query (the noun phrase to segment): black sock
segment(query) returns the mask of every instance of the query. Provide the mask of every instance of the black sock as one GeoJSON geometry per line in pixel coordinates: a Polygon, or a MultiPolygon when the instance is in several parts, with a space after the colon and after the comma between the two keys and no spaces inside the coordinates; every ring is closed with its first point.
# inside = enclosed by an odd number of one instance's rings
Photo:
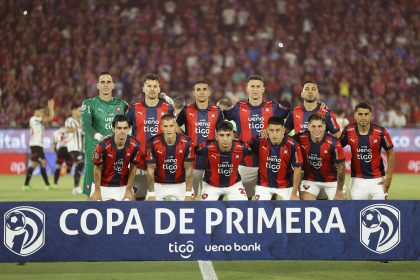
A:
{"type": "Polygon", "coordinates": [[[32,174],[34,170],[34,168],[30,167],[27,170],[24,186],[25,184],[25,186],[29,185],[30,179],[31,181],[32,174]]]}
{"type": "Polygon", "coordinates": [[[47,187],[48,186],[50,185],[48,178],[47,173],[45,168],[41,168],[41,173],[44,181],[47,187]]]}
{"type": "Polygon", "coordinates": [[[59,176],[60,176],[61,168],[57,168],[55,171],[54,176],[54,184],[58,184],[59,176]]]}
{"type": "Polygon", "coordinates": [[[74,180],[74,187],[80,186],[79,185],[82,171],[84,167],[84,163],[79,163],[81,164],[77,164],[75,169],[74,180]]]}

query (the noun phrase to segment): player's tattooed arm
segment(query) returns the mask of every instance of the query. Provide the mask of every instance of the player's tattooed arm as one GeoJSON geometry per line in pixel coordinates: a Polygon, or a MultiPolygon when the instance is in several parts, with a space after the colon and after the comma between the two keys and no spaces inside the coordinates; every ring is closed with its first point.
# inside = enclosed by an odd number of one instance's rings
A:
{"type": "Polygon", "coordinates": [[[194,200],[192,196],[192,191],[193,185],[192,187],[193,171],[193,162],[191,161],[187,161],[189,162],[184,162],[185,174],[186,189],[185,200],[188,201],[194,200]]]}
{"type": "Polygon", "coordinates": [[[334,200],[345,200],[346,198],[344,191],[345,173],[345,162],[341,162],[337,164],[337,189],[334,200]]]}
{"type": "Polygon", "coordinates": [[[148,195],[147,193],[148,199],[149,201],[153,201],[156,200],[154,190],[154,184],[155,182],[154,177],[154,173],[156,166],[156,164],[147,164],[147,173],[146,177],[147,181],[147,187],[148,195]]]}

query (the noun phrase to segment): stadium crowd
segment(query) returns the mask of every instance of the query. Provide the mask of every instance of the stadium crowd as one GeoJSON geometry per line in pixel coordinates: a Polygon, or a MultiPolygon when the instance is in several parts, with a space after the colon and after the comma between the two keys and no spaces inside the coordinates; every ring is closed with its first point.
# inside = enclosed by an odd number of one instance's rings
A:
{"type": "Polygon", "coordinates": [[[217,0],[149,1],[145,0],[103,1],[43,1],[0,1],[0,14],[1,35],[0,46],[0,127],[27,127],[35,105],[54,98],[56,106],[56,126],[71,114],[71,104],[96,94],[97,75],[102,71],[112,72],[115,83],[115,96],[120,96],[129,103],[139,99],[142,79],[146,73],[159,73],[162,89],[171,96],[184,96],[188,102],[194,81],[206,79],[212,87],[214,102],[225,96],[235,101],[246,98],[245,88],[248,74],[258,73],[265,77],[266,97],[277,101],[284,100],[296,106],[300,101],[301,82],[308,79],[318,81],[322,101],[335,110],[343,110],[349,118],[356,103],[367,100],[374,105],[374,114],[378,123],[388,127],[420,127],[420,32],[420,0],[382,1],[344,0],[340,1],[318,0],[295,1],[287,0],[263,0],[221,1],[217,0]]]}

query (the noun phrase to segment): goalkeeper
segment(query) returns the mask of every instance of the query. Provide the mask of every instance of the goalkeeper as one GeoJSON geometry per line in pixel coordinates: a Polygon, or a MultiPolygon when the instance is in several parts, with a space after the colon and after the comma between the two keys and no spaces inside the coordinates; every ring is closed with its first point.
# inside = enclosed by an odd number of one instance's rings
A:
{"type": "Polygon", "coordinates": [[[112,133],[112,121],[116,115],[124,115],[127,109],[128,105],[123,99],[112,97],[112,92],[114,88],[114,84],[110,72],[102,72],[99,76],[99,80],[97,86],[99,93],[97,96],[84,100],[81,111],[82,111],[82,127],[84,134],[84,144],[86,157],[85,160],[85,174],[83,184],[83,193],[89,196],[90,194],[90,190],[93,180],[93,171],[94,167],[93,160],[93,154],[97,144],[103,137],[112,133]]]}

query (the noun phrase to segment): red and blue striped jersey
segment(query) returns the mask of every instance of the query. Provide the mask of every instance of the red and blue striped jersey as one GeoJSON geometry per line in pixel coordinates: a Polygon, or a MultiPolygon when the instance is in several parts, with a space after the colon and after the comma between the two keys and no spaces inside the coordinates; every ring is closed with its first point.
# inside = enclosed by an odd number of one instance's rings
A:
{"type": "Polygon", "coordinates": [[[308,119],[311,114],[317,113],[325,117],[326,125],[326,131],[334,134],[340,130],[339,126],[337,122],[335,114],[331,110],[327,109],[321,109],[319,104],[315,109],[311,111],[307,111],[303,106],[298,106],[291,110],[289,115],[286,120],[285,125],[286,128],[292,130],[294,129],[296,135],[303,132],[308,131],[308,119]]]}
{"type": "Polygon", "coordinates": [[[320,182],[332,182],[337,181],[337,170],[336,163],[344,162],[345,160],[343,149],[339,140],[327,133],[325,133],[323,139],[318,143],[314,143],[311,139],[309,132],[304,132],[295,136],[296,140],[300,144],[303,158],[304,180],[320,182]]]}
{"type": "Polygon", "coordinates": [[[207,159],[206,169],[204,177],[204,181],[215,187],[230,187],[241,180],[238,170],[239,165],[242,161],[243,157],[252,153],[251,149],[248,144],[235,140],[230,151],[226,152],[221,151],[216,140],[212,140],[201,144],[196,150],[196,154],[203,156],[207,159]]]}
{"type": "Polygon", "coordinates": [[[131,104],[126,114],[132,127],[132,134],[141,144],[141,158],[138,168],[145,170],[146,149],[147,141],[154,136],[161,132],[159,123],[162,117],[167,114],[173,114],[174,111],[172,106],[164,101],[160,100],[156,107],[148,107],[144,100],[144,99],[136,103],[131,104]]]}
{"type": "Polygon", "coordinates": [[[129,135],[123,148],[118,150],[115,143],[114,134],[112,134],[99,142],[96,146],[93,158],[93,162],[95,165],[102,166],[101,179],[101,186],[118,187],[127,185],[129,170],[129,164],[137,165],[140,160],[140,144],[137,140],[130,136],[129,135]]]}
{"type": "Polygon", "coordinates": [[[146,163],[149,164],[156,164],[155,173],[155,182],[165,184],[185,182],[185,171],[184,162],[193,161],[194,159],[194,151],[191,140],[187,136],[177,133],[174,145],[168,145],[165,141],[163,134],[159,134],[150,139],[148,143],[148,149],[146,163]]]}
{"type": "Polygon", "coordinates": [[[285,136],[282,142],[277,145],[272,144],[269,138],[262,138],[258,139],[252,143],[252,149],[259,159],[259,168],[257,185],[275,188],[285,188],[293,186],[293,172],[292,165],[298,167],[302,165],[302,153],[299,144],[292,138],[288,136],[285,136]]]}
{"type": "MultiPolygon", "coordinates": [[[[223,116],[222,112],[220,108],[216,106],[209,105],[207,109],[199,109],[195,103],[186,106],[181,110],[177,118],[177,122],[179,126],[185,125],[185,133],[192,141],[194,147],[198,147],[201,143],[214,139],[215,135],[215,128],[217,123],[223,120],[223,116]]],[[[194,163],[194,169],[205,169],[205,158],[196,155],[194,163]]]]}
{"type": "Polygon", "coordinates": [[[351,176],[361,178],[376,178],[384,176],[385,172],[383,160],[381,156],[381,151],[382,147],[386,152],[394,147],[390,136],[388,132],[384,127],[371,123],[369,131],[367,135],[360,135],[356,123],[353,123],[344,128],[341,138],[341,142],[343,147],[350,145],[352,157],[351,162],[351,176]]]}
{"type": "MultiPolygon", "coordinates": [[[[236,121],[238,139],[246,143],[250,142],[261,135],[262,130],[268,126],[268,119],[273,116],[278,116],[284,118],[288,115],[289,109],[275,102],[267,100],[262,102],[259,106],[253,106],[247,101],[241,101],[237,103],[231,108],[223,112],[226,119],[236,121]]],[[[246,157],[243,163],[247,166],[258,167],[258,157],[246,157]]]]}

